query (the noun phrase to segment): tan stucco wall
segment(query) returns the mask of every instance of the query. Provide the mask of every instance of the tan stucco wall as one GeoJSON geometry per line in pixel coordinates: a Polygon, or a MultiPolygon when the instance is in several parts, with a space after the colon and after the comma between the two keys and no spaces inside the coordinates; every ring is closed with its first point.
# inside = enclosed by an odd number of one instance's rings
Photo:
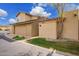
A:
{"type": "Polygon", "coordinates": [[[47,21],[45,22],[40,22],[39,25],[39,36],[41,37],[50,38],[50,40],[58,38],[57,37],[57,33],[56,28],[57,25],[56,21],[47,21]]]}
{"type": "Polygon", "coordinates": [[[32,36],[38,36],[39,34],[39,27],[38,22],[34,22],[33,24],[32,22],[32,36]]]}
{"type": "Polygon", "coordinates": [[[32,24],[27,24],[26,27],[26,36],[31,37],[32,35],[32,24]]]}
{"type": "Polygon", "coordinates": [[[26,37],[27,36],[31,36],[31,30],[32,32],[31,25],[32,24],[25,25],[27,24],[23,25],[16,25],[15,28],[15,34],[25,36],[26,37]]]}
{"type": "Polygon", "coordinates": [[[39,18],[37,16],[33,16],[32,15],[31,20],[35,20],[39,18]]]}
{"type": "Polygon", "coordinates": [[[16,18],[18,22],[20,22],[27,21],[31,19],[32,18],[24,13],[20,13],[16,18]]]}
{"type": "Polygon", "coordinates": [[[63,38],[67,38],[71,39],[78,40],[78,20],[77,16],[74,16],[74,14],[77,14],[77,11],[74,11],[70,12],[64,13],[64,17],[66,18],[64,22],[63,33],[63,38]]]}
{"type": "Polygon", "coordinates": [[[78,21],[78,41],[79,39],[79,19],[78,21]]]}
{"type": "Polygon", "coordinates": [[[30,23],[32,24],[28,24],[16,25],[15,28],[15,34],[20,35],[27,37],[37,36],[38,34],[38,29],[37,31],[38,27],[37,29],[37,23],[32,23],[34,24],[30,23]]]}
{"type": "Polygon", "coordinates": [[[15,34],[20,35],[26,36],[26,25],[19,25],[15,26],[15,34]]]}

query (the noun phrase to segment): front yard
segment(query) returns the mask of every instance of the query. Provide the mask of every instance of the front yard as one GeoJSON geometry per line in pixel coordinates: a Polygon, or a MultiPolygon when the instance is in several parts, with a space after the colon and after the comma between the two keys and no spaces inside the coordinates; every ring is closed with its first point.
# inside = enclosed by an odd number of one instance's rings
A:
{"type": "Polygon", "coordinates": [[[45,38],[33,38],[33,39],[26,41],[29,43],[40,46],[47,48],[52,48],[56,49],[60,51],[71,53],[77,55],[79,55],[79,42],[75,41],[46,41],[45,38]]]}

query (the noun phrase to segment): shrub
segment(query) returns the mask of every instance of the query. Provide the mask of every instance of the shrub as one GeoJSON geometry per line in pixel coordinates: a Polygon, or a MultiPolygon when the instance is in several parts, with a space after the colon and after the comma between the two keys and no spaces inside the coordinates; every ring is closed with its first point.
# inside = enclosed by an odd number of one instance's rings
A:
{"type": "Polygon", "coordinates": [[[18,35],[12,38],[16,40],[22,40],[26,38],[24,36],[20,36],[18,35]]]}

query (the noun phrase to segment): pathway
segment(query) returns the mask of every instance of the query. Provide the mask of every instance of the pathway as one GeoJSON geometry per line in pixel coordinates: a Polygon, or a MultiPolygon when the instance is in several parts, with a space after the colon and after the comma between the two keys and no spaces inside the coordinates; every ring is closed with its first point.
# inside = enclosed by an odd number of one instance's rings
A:
{"type": "MultiPolygon", "coordinates": [[[[23,42],[25,41],[21,41],[9,42],[5,40],[1,39],[0,40],[0,56],[34,56],[39,55],[37,56],[41,55],[39,56],[44,56],[48,55],[49,52],[52,52],[50,50],[42,47],[37,46],[27,43],[23,42]]],[[[63,55],[58,53],[55,53],[51,55],[58,56],[65,56],[63,55]]]]}

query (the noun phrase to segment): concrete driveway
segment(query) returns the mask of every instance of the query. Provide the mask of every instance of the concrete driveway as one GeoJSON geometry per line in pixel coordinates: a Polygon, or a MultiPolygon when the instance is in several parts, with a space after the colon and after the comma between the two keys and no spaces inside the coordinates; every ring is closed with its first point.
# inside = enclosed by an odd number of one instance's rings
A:
{"type": "MultiPolygon", "coordinates": [[[[0,56],[45,56],[52,51],[49,51],[51,50],[41,47],[37,46],[27,43],[26,43],[23,41],[21,41],[9,42],[3,39],[0,39],[0,56]]],[[[55,53],[51,55],[58,56],[64,56],[64,55],[56,53],[55,53]]]]}

